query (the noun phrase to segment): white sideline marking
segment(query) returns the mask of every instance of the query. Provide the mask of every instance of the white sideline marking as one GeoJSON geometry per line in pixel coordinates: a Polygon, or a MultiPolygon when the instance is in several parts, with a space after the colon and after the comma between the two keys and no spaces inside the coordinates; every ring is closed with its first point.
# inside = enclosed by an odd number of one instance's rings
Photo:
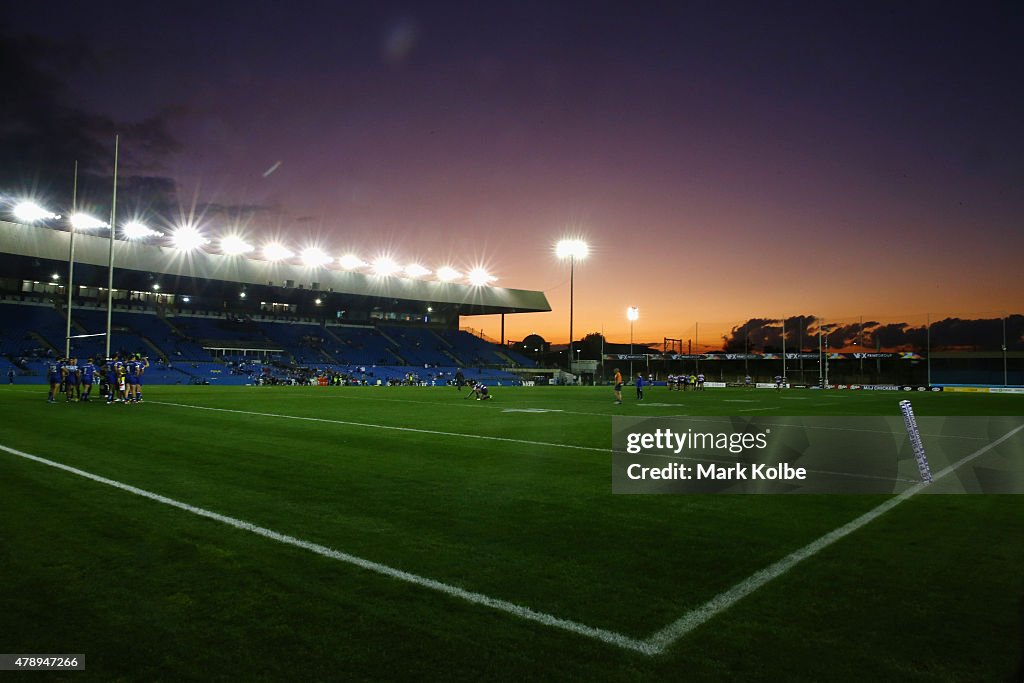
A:
{"type": "Polygon", "coordinates": [[[647,643],[613,631],[592,627],[516,604],[398,569],[307,541],[241,520],[214,512],[54,461],[0,445],[0,450],[16,456],[42,464],[173,507],[288,545],[296,547],[397,580],[416,585],[476,604],[507,613],[522,619],[539,623],[605,642],[626,649],[649,655],[656,654],[647,643]]]}
{"type": "MultiPolygon", "coordinates": [[[[674,622],[647,638],[645,642],[657,653],[661,653],[675,642],[774,579],[786,573],[796,565],[868,524],[922,490],[927,484],[920,483],[881,504],[846,524],[830,532],[773,564],[759,571],[702,605],[688,612],[674,622]]],[[[1024,425],[1020,425],[998,439],[982,447],[960,460],[948,466],[934,475],[933,482],[942,478],[1023,430],[1024,425]]]]}
{"type": "Polygon", "coordinates": [[[778,406],[772,407],[750,408],[738,409],[738,412],[763,411],[764,410],[777,410],[782,408],[778,406]]]}

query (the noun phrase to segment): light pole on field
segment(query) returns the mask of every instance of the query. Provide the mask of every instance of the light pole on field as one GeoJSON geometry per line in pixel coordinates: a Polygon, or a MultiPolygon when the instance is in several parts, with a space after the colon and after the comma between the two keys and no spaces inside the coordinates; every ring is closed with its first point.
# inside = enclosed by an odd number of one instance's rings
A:
{"type": "Polygon", "coordinates": [[[639,316],[639,310],[637,306],[632,306],[627,309],[627,317],[630,322],[630,376],[632,379],[633,361],[632,357],[634,349],[633,350],[634,340],[634,324],[639,316]]]}
{"type": "Polygon", "coordinates": [[[568,360],[570,366],[573,353],[573,324],[574,302],[574,270],[576,259],[582,260],[586,258],[589,253],[589,245],[580,238],[561,239],[555,246],[556,256],[561,259],[569,258],[570,264],[570,304],[569,327],[569,349],[568,360]]]}

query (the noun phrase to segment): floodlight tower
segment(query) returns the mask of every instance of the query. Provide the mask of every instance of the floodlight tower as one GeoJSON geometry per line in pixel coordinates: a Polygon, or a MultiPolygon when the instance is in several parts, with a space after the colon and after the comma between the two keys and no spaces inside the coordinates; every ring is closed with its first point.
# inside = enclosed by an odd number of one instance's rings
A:
{"type": "Polygon", "coordinates": [[[568,258],[570,262],[570,301],[568,361],[570,366],[573,352],[573,324],[574,302],[574,266],[577,259],[583,260],[589,255],[589,245],[581,239],[575,238],[573,239],[562,239],[555,245],[556,256],[560,259],[568,258]]]}
{"type": "Polygon", "coordinates": [[[630,322],[630,376],[632,379],[633,361],[632,357],[634,349],[633,350],[634,338],[633,334],[634,328],[634,324],[639,316],[639,310],[637,306],[632,306],[627,309],[627,317],[630,322]]]}

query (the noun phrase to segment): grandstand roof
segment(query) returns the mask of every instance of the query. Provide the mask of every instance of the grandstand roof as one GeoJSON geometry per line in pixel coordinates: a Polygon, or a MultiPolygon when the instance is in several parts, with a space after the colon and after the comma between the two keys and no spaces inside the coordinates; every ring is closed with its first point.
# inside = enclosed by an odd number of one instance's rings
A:
{"type": "MultiPolygon", "coordinates": [[[[463,314],[544,312],[552,310],[543,292],[486,286],[482,287],[397,277],[384,277],[321,267],[317,268],[199,251],[185,252],[169,247],[118,239],[115,243],[114,269],[260,286],[283,286],[290,281],[289,287],[363,296],[459,305],[463,314]]],[[[0,253],[67,263],[70,232],[0,221],[0,253]]],[[[109,237],[76,233],[75,262],[104,267],[108,264],[109,237]]]]}

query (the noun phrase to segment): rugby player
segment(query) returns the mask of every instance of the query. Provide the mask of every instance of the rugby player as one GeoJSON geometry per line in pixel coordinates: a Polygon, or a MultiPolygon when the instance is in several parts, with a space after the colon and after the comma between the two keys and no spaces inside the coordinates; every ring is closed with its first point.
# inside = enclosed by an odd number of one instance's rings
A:
{"type": "Polygon", "coordinates": [[[148,365],[148,360],[143,360],[140,354],[136,353],[133,358],[130,358],[125,365],[125,373],[127,384],[127,391],[125,400],[134,403],[138,403],[141,399],[141,381],[143,372],[148,365]]]}
{"type": "Polygon", "coordinates": [[[615,404],[621,405],[622,401],[622,397],[621,393],[623,381],[621,372],[619,368],[615,368],[614,371],[613,381],[614,387],[615,404]]]}
{"type": "Polygon", "coordinates": [[[79,400],[83,402],[89,402],[91,390],[93,385],[96,371],[97,370],[93,358],[88,358],[86,363],[80,366],[82,393],[79,400]]]}
{"type": "Polygon", "coordinates": [[[65,392],[66,402],[70,402],[74,400],[73,396],[80,393],[79,385],[80,381],[79,369],[76,358],[68,358],[65,363],[63,369],[64,388],[65,392]]]}
{"type": "Polygon", "coordinates": [[[54,360],[48,361],[46,366],[47,370],[49,387],[48,400],[49,403],[56,403],[55,397],[60,389],[62,381],[62,359],[58,358],[54,360]]]}

